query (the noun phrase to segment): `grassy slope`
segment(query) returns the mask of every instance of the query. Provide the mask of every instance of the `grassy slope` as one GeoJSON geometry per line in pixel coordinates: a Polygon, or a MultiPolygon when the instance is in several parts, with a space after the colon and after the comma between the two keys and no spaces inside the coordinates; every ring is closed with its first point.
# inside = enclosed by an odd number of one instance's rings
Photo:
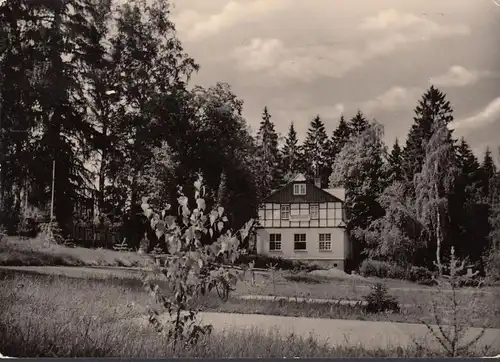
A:
{"type": "Polygon", "coordinates": [[[107,280],[76,279],[59,276],[35,275],[24,275],[2,271],[0,275],[0,304],[7,307],[0,310],[0,351],[6,355],[18,357],[96,357],[100,356],[141,357],[285,357],[361,357],[366,356],[393,357],[434,356],[435,354],[414,349],[390,348],[383,350],[366,350],[361,346],[352,347],[340,346],[333,348],[320,344],[313,339],[306,340],[296,337],[273,334],[265,334],[257,330],[242,332],[225,331],[225,335],[213,335],[205,338],[195,348],[175,350],[166,344],[164,339],[148,329],[143,329],[126,322],[145,313],[145,307],[150,301],[146,293],[140,291],[136,280],[115,278],[107,280]]]}
{"type": "Polygon", "coordinates": [[[17,237],[7,237],[0,241],[0,265],[17,266],[120,266],[129,267],[133,266],[138,267],[151,265],[151,260],[149,257],[132,252],[119,252],[111,250],[101,249],[91,249],[79,247],[72,248],[55,244],[47,245],[39,238],[22,240],[17,237]]]}

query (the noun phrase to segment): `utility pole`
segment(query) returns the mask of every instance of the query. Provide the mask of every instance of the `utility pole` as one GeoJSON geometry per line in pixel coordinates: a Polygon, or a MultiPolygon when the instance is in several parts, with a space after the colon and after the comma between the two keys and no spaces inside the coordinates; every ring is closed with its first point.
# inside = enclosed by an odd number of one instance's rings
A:
{"type": "Polygon", "coordinates": [[[53,160],[52,171],[52,182],[51,199],[50,216],[49,227],[51,230],[52,226],[52,223],[54,211],[54,201],[55,181],[55,164],[56,166],[55,159],[53,160]]]}

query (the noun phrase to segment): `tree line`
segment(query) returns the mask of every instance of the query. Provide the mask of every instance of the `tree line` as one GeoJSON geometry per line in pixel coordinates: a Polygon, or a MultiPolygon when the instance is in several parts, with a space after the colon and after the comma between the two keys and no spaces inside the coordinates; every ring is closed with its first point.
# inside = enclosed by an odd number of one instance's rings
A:
{"type": "Polygon", "coordinates": [[[485,251],[499,244],[500,214],[500,176],[489,148],[478,161],[465,139],[455,139],[453,132],[453,109],[445,94],[431,86],[416,104],[413,123],[403,145],[397,139],[390,151],[383,141],[383,126],[376,121],[369,121],[360,109],[349,121],[342,116],[332,134],[328,135],[320,115],[311,120],[304,142],[300,143],[292,121],[284,138],[277,134],[270,110],[265,106],[257,135],[253,136],[243,115],[243,100],[236,96],[228,84],[217,83],[209,87],[190,86],[190,78],[201,67],[184,49],[176,34],[168,0],[73,0],[6,0],[0,7],[0,223],[14,234],[28,214],[48,218],[54,169],[54,209],[56,221],[67,234],[76,222],[93,222],[105,227],[126,226],[131,246],[137,246],[141,238],[140,199],[146,195],[155,206],[170,202],[174,208],[179,184],[189,188],[201,173],[205,181],[207,206],[219,205],[226,208],[230,226],[236,230],[255,214],[259,202],[273,190],[285,184],[294,173],[302,172],[310,179],[319,179],[322,187],[346,187],[347,230],[359,255],[404,264],[431,266],[432,261],[444,262],[449,249],[453,246],[461,256],[479,264],[485,251]],[[97,216],[91,221],[77,209],[90,197],[97,201],[97,216]]]}

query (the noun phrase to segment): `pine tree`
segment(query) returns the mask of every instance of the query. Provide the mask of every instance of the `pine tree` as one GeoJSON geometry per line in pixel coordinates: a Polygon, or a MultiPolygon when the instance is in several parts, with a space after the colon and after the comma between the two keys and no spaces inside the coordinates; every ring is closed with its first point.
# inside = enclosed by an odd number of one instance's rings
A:
{"type": "Polygon", "coordinates": [[[396,139],[391,152],[388,158],[388,171],[387,180],[389,184],[391,184],[396,181],[402,181],[403,177],[402,172],[402,150],[400,146],[397,137],[396,139]]]}
{"type": "Polygon", "coordinates": [[[446,95],[432,85],[423,95],[419,101],[415,109],[415,113],[414,122],[409,132],[406,143],[403,150],[403,168],[405,179],[411,183],[415,174],[421,170],[425,156],[425,145],[430,139],[433,133],[433,128],[436,122],[442,122],[446,125],[453,121],[452,110],[450,103],[446,99],[446,95]]]}
{"type": "Polygon", "coordinates": [[[293,122],[290,125],[288,132],[285,138],[285,142],[282,151],[282,169],[285,175],[291,175],[298,172],[302,172],[302,159],[301,146],[299,145],[297,135],[293,122]]]}
{"type": "Polygon", "coordinates": [[[304,159],[306,167],[306,176],[311,179],[318,177],[321,177],[321,187],[325,187],[328,182],[328,178],[331,172],[330,167],[328,164],[328,136],[327,136],[324,124],[318,114],[311,122],[303,145],[304,155],[304,159]]]}
{"type": "Polygon", "coordinates": [[[257,136],[258,155],[259,167],[261,179],[260,183],[261,197],[263,197],[279,186],[281,177],[280,166],[280,161],[278,145],[278,136],[274,128],[274,124],[271,120],[271,116],[268,111],[267,107],[265,107],[262,115],[262,119],[257,136]]]}
{"type": "Polygon", "coordinates": [[[356,114],[349,122],[349,127],[352,135],[359,135],[365,131],[369,126],[369,122],[368,121],[360,110],[358,110],[356,114]]]}

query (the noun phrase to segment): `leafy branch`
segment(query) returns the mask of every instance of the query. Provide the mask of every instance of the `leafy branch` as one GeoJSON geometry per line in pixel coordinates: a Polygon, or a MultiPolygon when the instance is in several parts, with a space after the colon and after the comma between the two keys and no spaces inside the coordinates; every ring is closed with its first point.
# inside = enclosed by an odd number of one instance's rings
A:
{"type": "Polygon", "coordinates": [[[162,294],[158,285],[151,282],[148,275],[144,275],[144,286],[166,312],[165,318],[160,318],[160,312],[150,307],[149,321],[159,333],[165,334],[172,343],[195,344],[201,335],[211,333],[211,326],[199,326],[196,321],[198,311],[195,307],[197,299],[215,289],[221,300],[227,301],[229,294],[239,280],[244,277],[245,269],[240,273],[226,266],[235,262],[241,253],[238,235],[244,240],[254,226],[253,220],[249,221],[239,230],[234,235],[229,231],[216,237],[224,228],[228,220],[224,213],[224,207],[219,207],[206,213],[205,192],[202,175],[194,183],[194,198],[196,206],[192,211],[189,207],[189,199],[184,194],[181,187],[178,188],[178,203],[177,216],[169,214],[172,206],[167,204],[160,213],[154,211],[147,198],[143,198],[141,207],[145,216],[148,218],[150,226],[158,238],[165,237],[170,256],[158,270],[167,279],[168,294],[162,294]],[[204,235],[209,237],[210,243],[204,245],[201,240],[204,235]]]}

